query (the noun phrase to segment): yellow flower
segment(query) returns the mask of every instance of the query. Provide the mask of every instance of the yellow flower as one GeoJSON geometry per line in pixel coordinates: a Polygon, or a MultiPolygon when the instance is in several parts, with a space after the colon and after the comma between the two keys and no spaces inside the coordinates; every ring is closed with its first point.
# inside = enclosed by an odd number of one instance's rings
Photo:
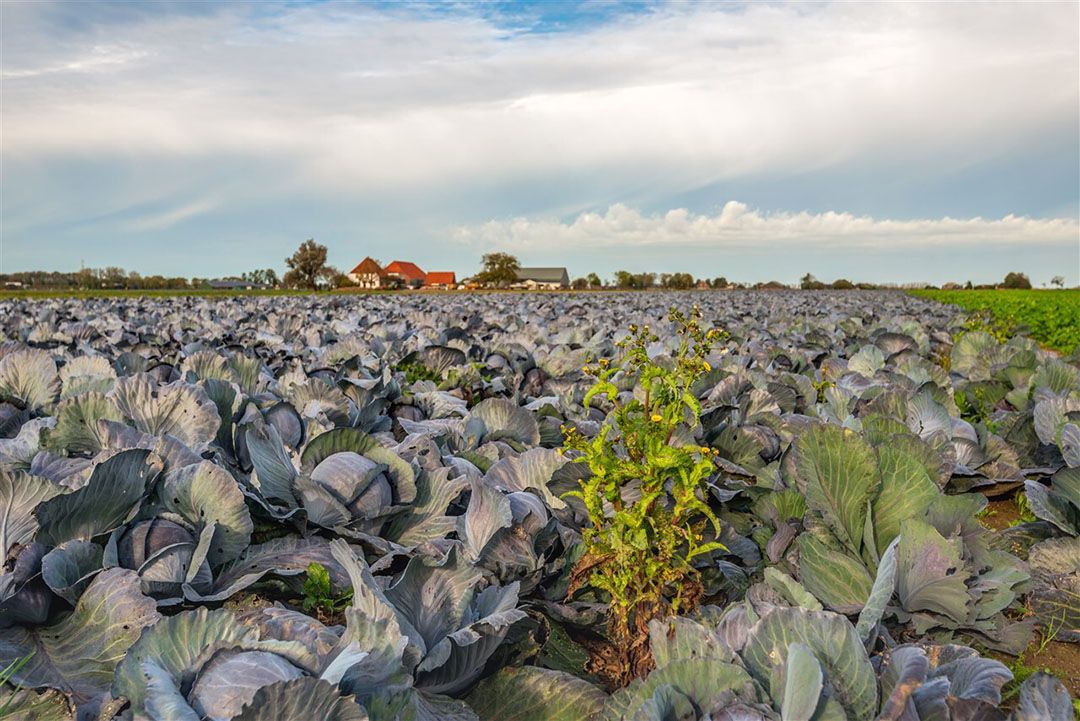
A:
{"type": "Polygon", "coordinates": [[[653,414],[651,418],[653,422],[658,422],[662,421],[662,416],[658,414],[653,414]]]}
{"type": "Polygon", "coordinates": [[[703,364],[704,369],[708,372],[712,370],[711,366],[708,362],[703,360],[702,362],[703,364]]]}

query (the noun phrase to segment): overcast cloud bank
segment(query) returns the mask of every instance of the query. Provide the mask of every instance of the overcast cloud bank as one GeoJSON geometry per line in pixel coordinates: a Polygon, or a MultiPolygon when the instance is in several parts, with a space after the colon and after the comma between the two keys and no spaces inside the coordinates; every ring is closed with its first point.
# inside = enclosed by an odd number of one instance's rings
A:
{"type": "MultiPolygon", "coordinates": [[[[372,6],[213,4],[147,6],[3,3],[3,264],[5,268],[70,267],[83,255],[94,265],[125,264],[150,272],[229,273],[274,263],[309,235],[331,245],[331,260],[346,266],[358,255],[411,254],[432,264],[468,271],[476,261],[444,238],[536,249],[533,261],[558,261],[544,249],[631,244],[636,250],[716,243],[732,249],[768,242],[821,244],[822,253],[839,246],[955,247],[958,267],[973,243],[1053,245],[1066,272],[1080,264],[1076,219],[1080,181],[1076,160],[1080,99],[1078,4],[672,4],[591,25],[540,33],[520,18],[507,21],[464,5],[460,12],[431,14],[421,6],[390,11],[372,6]],[[735,196],[757,210],[718,204],[735,196]]],[[[1001,254],[976,260],[978,273],[999,273],[1001,254]]]]}

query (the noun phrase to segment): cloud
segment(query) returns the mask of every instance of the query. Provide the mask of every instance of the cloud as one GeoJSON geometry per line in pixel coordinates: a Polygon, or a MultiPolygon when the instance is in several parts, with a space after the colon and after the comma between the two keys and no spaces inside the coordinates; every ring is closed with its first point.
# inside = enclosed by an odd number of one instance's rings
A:
{"type": "MultiPolygon", "coordinates": [[[[605,2],[589,21],[498,14],[505,4],[183,3],[41,3],[0,3],[3,56],[2,171],[5,263],[19,269],[66,262],[87,246],[104,262],[165,266],[204,276],[208,257],[233,273],[280,256],[311,235],[345,255],[360,245],[378,257],[407,251],[456,268],[444,230],[455,226],[466,239],[540,238],[537,228],[602,244],[624,241],[642,249],[668,247],[657,242],[756,248],[753,243],[914,244],[918,247],[972,246],[980,232],[1003,254],[1007,242],[1061,243],[1074,224],[1007,215],[1075,214],[1080,178],[1075,162],[1080,106],[1079,4],[1073,3],[662,3],[622,15],[605,2]],[[853,215],[742,212],[727,228],[710,213],[714,199],[733,197],[767,208],[851,209],[853,215]],[[944,213],[1001,219],[942,220],[944,213]],[[676,205],[687,209],[670,217],[651,214],[676,205]],[[862,213],[882,218],[932,217],[938,220],[869,220],[862,213]],[[485,219],[528,218],[484,225],[485,219]]],[[[1075,260],[1075,246],[1041,262],[1050,267],[1075,260]]]]}
{"type": "Polygon", "coordinates": [[[163,211],[145,214],[126,222],[126,227],[132,231],[141,232],[166,229],[190,219],[204,214],[218,207],[218,202],[211,199],[201,199],[180,206],[163,211]]]}
{"type": "Polygon", "coordinates": [[[659,215],[648,215],[619,203],[601,213],[585,212],[569,222],[520,218],[457,228],[453,235],[460,244],[515,249],[523,253],[552,250],[577,251],[607,248],[692,250],[701,249],[770,252],[793,248],[894,250],[904,248],[916,251],[932,248],[950,248],[972,252],[991,246],[1056,246],[1076,248],[1080,238],[1080,222],[1074,219],[1040,219],[1008,215],[1000,219],[952,218],[905,220],[880,219],[843,212],[807,213],[754,211],[739,201],[729,201],[715,215],[695,214],[682,207],[659,215]]]}
{"type": "Polygon", "coordinates": [[[5,24],[5,156],[67,153],[124,157],[150,153],[166,162],[218,155],[286,158],[293,164],[295,185],[346,194],[381,188],[571,172],[584,167],[670,173],[683,188],[760,172],[800,172],[871,157],[933,158],[938,165],[959,167],[1016,138],[1077,117],[1076,4],[984,5],[976,12],[948,4],[841,4],[819,6],[756,4],[741,7],[675,4],[577,32],[533,34],[500,27],[489,18],[469,15],[386,13],[365,6],[271,7],[231,4],[200,13],[142,12],[118,20],[113,14],[61,35],[40,17],[5,24]]]}

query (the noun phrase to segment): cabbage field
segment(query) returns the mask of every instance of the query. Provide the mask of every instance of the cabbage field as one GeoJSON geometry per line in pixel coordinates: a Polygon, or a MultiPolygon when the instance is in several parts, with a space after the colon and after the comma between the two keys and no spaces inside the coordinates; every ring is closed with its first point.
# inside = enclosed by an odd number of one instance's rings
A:
{"type": "MultiPolygon", "coordinates": [[[[871,721],[1065,721],[1074,717],[1080,635],[1080,364],[1020,335],[1002,340],[972,325],[962,309],[895,292],[733,292],[53,299],[0,301],[0,535],[6,560],[0,579],[0,718],[288,721],[871,721]],[[667,618],[639,617],[635,667],[618,665],[628,649],[611,642],[609,611],[620,601],[595,580],[603,558],[584,543],[628,508],[660,513],[683,504],[710,520],[687,527],[700,538],[682,572],[690,588],[667,618]],[[613,419],[636,408],[651,409],[649,379],[683,369],[693,381],[671,408],[633,421],[664,424],[663,443],[653,447],[660,487],[627,477],[600,495],[586,493],[608,466],[625,462],[631,444],[613,419]],[[669,310],[700,308],[700,355],[684,359],[669,310]],[[633,366],[621,366],[622,339],[635,334],[643,341],[633,366]],[[679,462],[697,475],[670,477],[679,462]]],[[[648,524],[628,536],[632,552],[656,552],[648,524]]]]}

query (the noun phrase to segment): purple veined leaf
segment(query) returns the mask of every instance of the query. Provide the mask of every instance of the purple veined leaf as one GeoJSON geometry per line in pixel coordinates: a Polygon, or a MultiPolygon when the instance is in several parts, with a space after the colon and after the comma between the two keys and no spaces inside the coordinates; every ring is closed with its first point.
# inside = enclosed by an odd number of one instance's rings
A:
{"type": "Polygon", "coordinates": [[[593,684],[566,673],[535,667],[526,666],[518,668],[506,668],[478,685],[466,699],[481,721],[579,721],[592,718],[599,713],[608,696],[593,684]]]}
{"type": "Polygon", "coordinates": [[[212,581],[210,567],[205,561],[205,553],[198,559],[199,539],[190,529],[172,521],[160,518],[135,523],[114,533],[104,549],[104,564],[110,567],[117,566],[135,571],[139,574],[144,593],[159,600],[159,604],[174,604],[182,598],[184,585],[190,582],[205,590],[212,581]]]}
{"type": "Polygon", "coordinates": [[[274,683],[300,678],[304,673],[283,657],[267,651],[253,651],[238,649],[224,649],[217,652],[201,667],[188,695],[193,709],[203,718],[214,721],[228,721],[236,717],[243,708],[251,703],[259,689],[274,683]]]}
{"type": "Polygon", "coordinates": [[[198,661],[208,649],[216,645],[231,645],[257,638],[257,630],[238,624],[232,613],[225,610],[210,611],[204,607],[162,619],[139,636],[116,669],[112,684],[112,695],[128,697],[134,712],[143,712],[149,690],[145,670],[147,663],[158,666],[158,686],[166,679],[179,679],[183,673],[195,670],[198,661]]]}
{"type": "Polygon", "coordinates": [[[466,420],[466,434],[474,437],[473,447],[485,442],[504,439],[512,440],[528,446],[534,446],[540,442],[538,425],[532,415],[511,402],[504,399],[493,398],[485,400],[474,406],[466,420]]]}
{"type": "Polygon", "coordinates": [[[204,461],[197,464],[185,466],[170,473],[159,483],[156,492],[156,503],[166,512],[183,518],[190,527],[199,531],[212,522],[217,527],[206,558],[213,568],[237,558],[250,543],[253,523],[242,492],[236,481],[228,471],[208,461],[204,461]]]}
{"type": "Polygon", "coordinates": [[[34,513],[39,526],[36,538],[40,542],[55,545],[71,539],[87,540],[112,531],[128,521],[137,512],[149,489],[150,484],[160,471],[161,465],[147,450],[140,449],[121,452],[102,462],[95,467],[86,485],[73,492],[56,496],[38,505],[34,513]]]}
{"type": "Polygon", "coordinates": [[[234,717],[234,721],[304,721],[317,718],[326,721],[367,721],[369,717],[362,707],[351,697],[341,695],[332,683],[312,678],[298,678],[290,681],[282,681],[261,687],[255,692],[250,703],[243,708],[240,714],[234,717]]]}
{"type": "Polygon", "coordinates": [[[1021,686],[1017,706],[1012,717],[1012,721],[1072,721],[1075,717],[1073,702],[1062,681],[1050,674],[1038,672],[1027,678],[1021,686]]]}
{"type": "Polygon", "coordinates": [[[33,539],[39,527],[38,519],[33,512],[42,503],[60,494],[66,489],[44,478],[21,471],[7,471],[0,467],[0,549],[6,557],[9,550],[14,546],[27,544],[33,539]]]}
{"type": "Polygon", "coordinates": [[[752,678],[743,668],[736,664],[723,662],[712,659],[699,658],[674,661],[651,673],[644,679],[635,681],[625,688],[615,692],[605,704],[597,721],[622,721],[635,718],[635,713],[647,706],[661,687],[670,687],[691,701],[694,707],[701,709],[712,709],[741,702],[756,703],[757,696],[752,678]]]}
{"type": "Polygon", "coordinates": [[[498,461],[490,467],[485,476],[487,482],[510,491],[518,491],[535,490],[552,509],[566,509],[566,503],[552,492],[548,485],[555,473],[570,461],[552,449],[533,448],[515,457],[509,457],[498,461]]]}
{"type": "Polygon", "coordinates": [[[109,395],[126,418],[130,419],[136,429],[157,436],[172,435],[197,453],[204,451],[215,437],[220,424],[220,418],[215,404],[198,385],[177,381],[164,385],[157,385],[147,375],[120,377],[109,395]]]}
{"type": "Polygon", "coordinates": [[[4,628],[21,624],[42,624],[48,619],[53,600],[52,594],[41,576],[41,567],[42,561],[48,550],[42,543],[30,543],[18,549],[14,559],[9,561],[10,567],[0,574],[0,627],[4,628]]]}
{"type": "Polygon", "coordinates": [[[288,536],[248,547],[235,559],[216,569],[213,585],[207,592],[201,592],[189,584],[184,590],[185,598],[195,602],[213,602],[222,601],[236,594],[271,573],[280,576],[294,576],[304,574],[311,563],[317,563],[325,567],[330,574],[332,589],[344,589],[348,587],[349,579],[347,571],[335,558],[332,552],[332,543],[318,536],[303,538],[295,536],[288,536]]]}
{"type": "Polygon", "coordinates": [[[116,667],[145,627],[152,626],[161,618],[155,609],[155,602],[141,593],[139,578],[134,572],[122,569],[109,569],[97,575],[82,595],[71,614],[54,625],[36,629],[17,627],[0,630],[0,666],[31,654],[30,660],[11,679],[26,688],[54,688],[69,693],[78,705],[92,705],[107,697],[116,667]]]}
{"type": "Polygon", "coordinates": [[[62,389],[55,361],[46,351],[32,348],[20,348],[0,357],[0,399],[30,410],[47,409],[53,404],[62,389]]]}
{"type": "Polygon", "coordinates": [[[856,435],[833,426],[819,426],[801,435],[795,443],[799,482],[804,485],[808,505],[823,514],[843,544],[855,554],[859,554],[865,521],[867,502],[878,492],[880,483],[873,449],[856,435]]]}
{"type": "Polygon", "coordinates": [[[56,427],[49,437],[49,448],[60,452],[93,454],[109,446],[107,441],[103,436],[99,421],[109,421],[118,422],[123,420],[122,413],[111,399],[99,391],[89,391],[61,401],[56,407],[56,427]]]}
{"type": "Polygon", "coordinates": [[[782,698],[784,691],[783,674],[790,645],[797,642],[807,647],[822,666],[831,688],[830,697],[834,699],[850,718],[871,718],[879,708],[877,682],[867,654],[854,628],[845,617],[832,613],[809,611],[799,608],[777,609],[766,615],[751,629],[748,642],[739,655],[747,668],[757,681],[765,686],[774,699],[782,698]]]}
{"type": "Polygon", "coordinates": [[[81,540],[73,540],[64,543],[51,550],[42,558],[41,567],[42,580],[56,594],[74,606],[96,574],[103,569],[103,548],[97,544],[81,540]]]}
{"type": "Polygon", "coordinates": [[[78,356],[65,363],[58,371],[62,389],[60,395],[61,400],[73,397],[86,392],[107,393],[113,386],[117,378],[116,372],[104,356],[78,356]]]}
{"type": "Polygon", "coordinates": [[[498,531],[511,525],[513,521],[510,499],[500,491],[482,481],[474,481],[471,485],[471,491],[469,504],[458,528],[459,537],[464,540],[464,551],[468,557],[474,560],[479,558],[488,544],[498,531]]]}
{"type": "Polygon", "coordinates": [[[929,611],[943,614],[956,622],[967,620],[969,597],[966,582],[969,576],[964,567],[957,541],[945,539],[930,525],[918,520],[910,519],[902,523],[897,560],[897,596],[902,607],[908,612],[929,611]]]}

